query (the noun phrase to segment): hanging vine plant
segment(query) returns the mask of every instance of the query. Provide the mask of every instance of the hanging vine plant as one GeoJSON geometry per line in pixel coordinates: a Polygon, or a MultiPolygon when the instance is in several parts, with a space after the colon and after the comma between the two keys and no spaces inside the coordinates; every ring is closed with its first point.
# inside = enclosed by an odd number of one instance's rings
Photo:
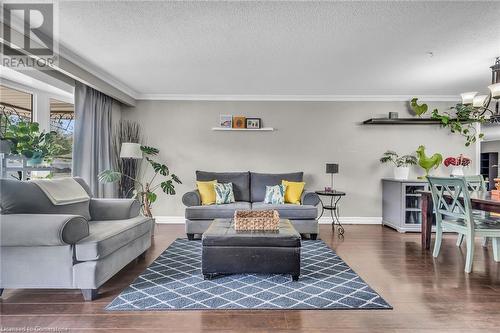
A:
{"type": "MultiPolygon", "coordinates": [[[[478,138],[480,139],[484,137],[484,133],[477,133],[476,124],[481,124],[487,121],[484,110],[481,108],[474,107],[470,105],[458,104],[451,107],[446,111],[441,112],[437,109],[432,110],[431,119],[439,120],[442,127],[444,128],[448,128],[451,133],[462,135],[465,139],[465,146],[467,147],[476,142],[478,138]]],[[[410,106],[415,113],[419,116],[426,112],[428,108],[427,104],[423,103],[420,105],[417,104],[418,98],[413,98],[410,104],[410,106]],[[423,113],[422,110],[426,110],[423,113]]]]}

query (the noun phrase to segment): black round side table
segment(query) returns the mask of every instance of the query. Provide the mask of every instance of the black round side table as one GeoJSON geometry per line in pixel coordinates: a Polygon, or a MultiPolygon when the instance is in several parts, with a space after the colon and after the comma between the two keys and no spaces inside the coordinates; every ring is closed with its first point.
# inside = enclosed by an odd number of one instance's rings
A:
{"type": "Polygon", "coordinates": [[[326,191],[322,190],[323,191],[314,191],[320,198],[322,206],[322,210],[318,220],[323,216],[325,210],[330,211],[332,222],[332,231],[335,232],[335,225],[337,225],[338,233],[338,238],[343,238],[344,234],[344,229],[339,219],[339,202],[344,195],[347,193],[343,192],[334,190],[330,191],[326,191]],[[330,205],[325,205],[321,197],[330,197],[330,205]]]}

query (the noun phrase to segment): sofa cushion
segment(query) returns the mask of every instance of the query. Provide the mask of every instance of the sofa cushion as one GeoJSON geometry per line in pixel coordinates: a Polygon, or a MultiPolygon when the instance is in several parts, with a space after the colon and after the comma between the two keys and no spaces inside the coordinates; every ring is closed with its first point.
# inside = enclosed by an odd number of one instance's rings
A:
{"type": "Polygon", "coordinates": [[[196,184],[198,191],[200,195],[202,205],[210,205],[215,203],[216,201],[216,195],[214,187],[215,184],[217,184],[217,180],[214,180],[210,181],[197,181],[196,184]]]}
{"type": "MultiPolygon", "coordinates": [[[[76,215],[83,216],[87,221],[91,219],[89,208],[89,201],[82,202],[64,205],[54,205],[41,189],[35,183],[28,181],[20,181],[12,179],[0,179],[0,206],[3,214],[53,214],[76,215]]],[[[90,191],[84,181],[80,178],[75,178],[87,192],[91,196],[90,191]]]]}
{"type": "Polygon", "coordinates": [[[266,186],[266,189],[265,198],[264,202],[268,204],[284,204],[285,202],[285,197],[286,185],[276,185],[272,186],[266,186]]]}
{"type": "Polygon", "coordinates": [[[134,218],[121,220],[89,221],[89,236],[79,241],[75,246],[76,252],[76,260],[83,261],[96,260],[105,257],[136,239],[152,230],[153,224],[150,218],[142,216],[138,216],[134,218]]]}
{"type": "Polygon", "coordinates": [[[250,176],[249,172],[232,172],[222,173],[214,172],[196,171],[196,181],[207,181],[216,180],[220,183],[233,183],[233,188],[234,196],[236,201],[250,201],[250,176]]]}
{"type": "Polygon", "coordinates": [[[289,219],[316,219],[318,214],[318,210],[315,206],[305,205],[288,204],[278,205],[268,204],[261,202],[252,203],[252,210],[276,210],[279,212],[280,218],[289,219]]]}
{"type": "Polygon", "coordinates": [[[227,218],[233,218],[235,210],[247,210],[251,209],[251,204],[247,202],[242,201],[238,202],[228,204],[215,205],[203,206],[193,206],[185,208],[185,216],[187,219],[194,220],[198,219],[200,220],[204,219],[227,218]]]}
{"type": "Polygon", "coordinates": [[[251,202],[260,202],[264,201],[265,197],[266,190],[266,186],[272,186],[281,184],[283,179],[284,180],[296,182],[303,182],[303,172],[287,173],[279,174],[257,173],[251,172],[250,175],[251,202]]]}

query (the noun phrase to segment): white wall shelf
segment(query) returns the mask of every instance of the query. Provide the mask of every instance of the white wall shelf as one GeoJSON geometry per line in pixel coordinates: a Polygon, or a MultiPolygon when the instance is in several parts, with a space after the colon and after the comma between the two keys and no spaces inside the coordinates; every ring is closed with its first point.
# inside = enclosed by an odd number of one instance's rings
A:
{"type": "Polygon", "coordinates": [[[215,131],[274,131],[275,129],[271,127],[266,127],[257,129],[241,128],[227,128],[217,127],[213,127],[212,130],[215,131]]]}

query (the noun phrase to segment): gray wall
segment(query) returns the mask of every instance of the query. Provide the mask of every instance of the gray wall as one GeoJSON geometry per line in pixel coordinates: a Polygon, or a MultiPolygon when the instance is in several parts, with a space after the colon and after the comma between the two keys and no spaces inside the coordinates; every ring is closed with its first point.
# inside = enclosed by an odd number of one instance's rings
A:
{"type": "MultiPolygon", "coordinates": [[[[412,153],[421,143],[428,147],[428,153],[441,152],[444,156],[462,153],[475,158],[475,148],[465,148],[461,137],[453,135],[435,125],[399,126],[374,126],[360,125],[361,121],[374,116],[382,116],[391,111],[399,112],[401,117],[408,116],[406,103],[402,102],[222,102],[200,101],[140,101],[135,108],[123,108],[122,118],[137,121],[142,125],[147,144],[161,149],[161,157],[185,184],[178,187],[178,194],[174,198],[159,194],[159,200],[154,207],[154,214],[160,216],[180,216],[184,214],[181,198],[183,193],[195,187],[194,170],[229,171],[286,172],[304,170],[307,189],[319,189],[329,184],[330,178],[325,173],[325,162],[337,162],[340,166],[340,173],[336,175],[336,188],[349,193],[342,204],[341,215],[351,217],[381,217],[381,177],[392,177],[392,167],[379,164],[378,159],[385,150],[392,149],[402,153],[412,153]],[[275,132],[217,132],[210,129],[218,124],[219,114],[243,115],[262,118],[265,126],[277,128],[275,132]]],[[[424,173],[415,167],[410,173],[415,177],[424,173]]],[[[430,103],[430,107],[439,106],[444,107],[449,104],[430,103]]],[[[439,173],[444,174],[450,172],[441,166],[439,173]]],[[[476,166],[472,166],[467,172],[473,173],[476,166]]]]}

